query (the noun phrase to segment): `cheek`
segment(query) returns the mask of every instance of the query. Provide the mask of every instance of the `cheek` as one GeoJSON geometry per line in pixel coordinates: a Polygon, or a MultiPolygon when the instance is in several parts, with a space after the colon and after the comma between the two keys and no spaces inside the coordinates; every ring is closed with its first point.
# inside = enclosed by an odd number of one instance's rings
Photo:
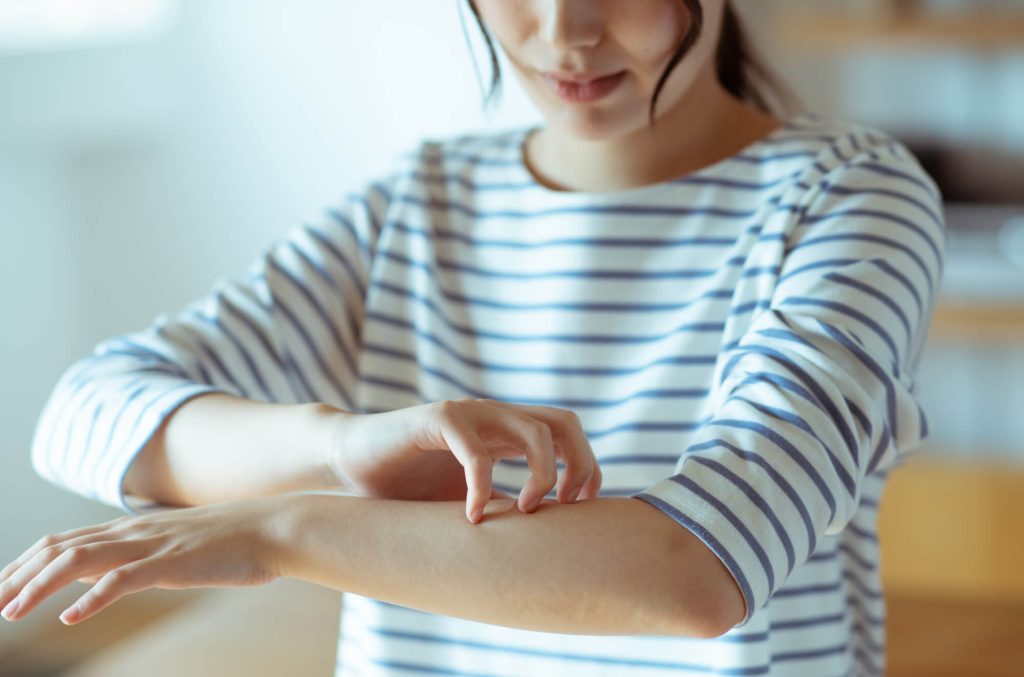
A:
{"type": "Polygon", "coordinates": [[[610,4],[613,13],[609,16],[608,27],[621,47],[647,76],[656,78],[681,41],[690,24],[689,14],[682,0],[629,0],[629,2],[615,2],[610,4]]]}
{"type": "Polygon", "coordinates": [[[504,47],[513,49],[518,45],[523,44],[534,29],[536,22],[528,0],[476,0],[475,4],[485,26],[504,47]]]}

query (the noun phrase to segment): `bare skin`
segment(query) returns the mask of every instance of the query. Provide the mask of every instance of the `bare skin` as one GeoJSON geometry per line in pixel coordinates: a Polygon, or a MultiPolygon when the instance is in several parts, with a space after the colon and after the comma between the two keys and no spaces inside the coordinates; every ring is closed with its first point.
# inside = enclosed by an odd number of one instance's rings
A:
{"type": "Polygon", "coordinates": [[[47,596],[78,579],[95,584],[60,616],[67,625],[83,622],[127,594],[148,588],[234,587],[259,585],[283,575],[435,613],[517,628],[556,633],[629,635],[638,634],[717,636],[743,617],[743,599],[729,596],[730,578],[719,560],[697,538],[642,501],[625,498],[596,498],[573,504],[546,501],[530,515],[517,510],[513,498],[493,500],[480,524],[468,524],[461,516],[461,501],[400,501],[351,496],[283,495],[129,517],[45,538],[0,573],[0,602],[9,621],[23,618],[47,596]]]}

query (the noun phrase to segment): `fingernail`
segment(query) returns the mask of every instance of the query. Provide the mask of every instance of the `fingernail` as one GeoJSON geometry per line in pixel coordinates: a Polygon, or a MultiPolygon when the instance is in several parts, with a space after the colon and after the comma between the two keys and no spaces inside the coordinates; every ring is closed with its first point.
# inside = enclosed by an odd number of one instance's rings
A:
{"type": "Polygon", "coordinates": [[[11,620],[17,611],[20,605],[20,598],[16,598],[8,604],[0,613],[6,620],[11,620]]]}
{"type": "Polygon", "coordinates": [[[478,507],[473,509],[469,516],[470,521],[474,524],[478,523],[480,519],[481,515],[481,509],[478,507]]]}
{"type": "Polygon", "coordinates": [[[79,612],[77,604],[63,611],[59,618],[63,623],[68,624],[73,622],[78,618],[79,612]]]}
{"type": "Polygon", "coordinates": [[[580,487],[572,491],[569,496],[569,502],[571,503],[576,501],[581,491],[582,487],[580,487]]]}

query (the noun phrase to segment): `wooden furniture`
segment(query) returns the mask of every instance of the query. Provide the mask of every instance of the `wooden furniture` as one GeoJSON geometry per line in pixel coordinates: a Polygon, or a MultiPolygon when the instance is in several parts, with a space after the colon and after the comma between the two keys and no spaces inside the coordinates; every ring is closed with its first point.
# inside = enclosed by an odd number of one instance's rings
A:
{"type": "Polygon", "coordinates": [[[774,32],[788,48],[833,51],[837,49],[856,50],[884,47],[908,47],[913,49],[950,48],[986,51],[1024,48],[1024,8],[1007,1],[998,7],[992,3],[987,7],[972,6],[965,2],[960,9],[929,9],[928,4],[919,0],[847,0],[843,2],[820,3],[808,0],[775,3],[780,8],[771,13],[774,32]]]}
{"type": "Polygon", "coordinates": [[[777,33],[782,43],[811,50],[861,49],[879,47],[942,48],[965,48],[977,50],[1024,49],[1024,12],[1018,10],[955,15],[899,14],[879,13],[875,15],[858,15],[791,13],[783,13],[777,20],[777,33]]]}
{"type": "MultiPolygon", "coordinates": [[[[882,555],[881,572],[886,595],[888,671],[889,677],[998,677],[1024,676],[1024,463],[985,462],[959,457],[956,452],[928,447],[890,476],[880,505],[879,528],[882,555]]],[[[940,300],[934,312],[928,341],[1018,346],[1024,354],[1024,303],[972,303],[940,300]]]]}
{"type": "Polygon", "coordinates": [[[882,555],[881,570],[888,608],[887,652],[890,677],[971,675],[975,677],[1024,675],[1024,465],[983,464],[930,455],[926,451],[891,474],[880,505],[879,534],[882,555]]]}
{"type": "Polygon", "coordinates": [[[953,459],[949,456],[929,456],[927,450],[890,475],[880,510],[880,536],[883,556],[882,571],[887,589],[907,594],[969,598],[983,602],[1012,602],[1024,605],[1024,464],[1013,465],[953,459]]]}
{"type": "Polygon", "coordinates": [[[1014,304],[947,302],[940,302],[936,307],[929,332],[929,341],[958,340],[988,343],[1018,343],[1024,350],[1024,301],[1014,304]]]}

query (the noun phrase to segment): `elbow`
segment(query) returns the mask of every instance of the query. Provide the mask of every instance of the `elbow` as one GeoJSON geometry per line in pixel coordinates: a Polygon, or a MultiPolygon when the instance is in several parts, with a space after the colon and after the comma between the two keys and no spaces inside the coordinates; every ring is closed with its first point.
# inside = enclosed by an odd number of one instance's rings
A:
{"type": "Polygon", "coordinates": [[[729,575],[731,588],[703,585],[695,581],[697,576],[685,583],[676,584],[675,589],[661,596],[661,602],[672,600],[671,604],[661,604],[660,612],[656,615],[659,620],[649,632],[656,635],[677,636],[710,639],[723,636],[743,621],[746,616],[746,602],[729,575]],[[681,592],[680,585],[684,588],[681,592]]]}
{"type": "Polygon", "coordinates": [[[675,621],[671,634],[706,639],[721,637],[743,621],[746,611],[746,603],[733,583],[733,590],[725,590],[717,593],[710,590],[700,596],[704,599],[694,599],[692,591],[684,595],[683,609],[674,615],[675,621]]]}
{"type": "Polygon", "coordinates": [[[745,603],[741,600],[737,608],[734,600],[729,597],[717,599],[708,594],[709,599],[703,601],[695,600],[692,592],[683,595],[672,606],[666,615],[664,608],[659,616],[659,620],[649,632],[657,635],[711,639],[723,636],[743,620],[745,611],[745,603]]]}
{"type": "Polygon", "coordinates": [[[648,543],[644,551],[654,554],[643,568],[648,574],[644,592],[653,598],[651,602],[658,620],[656,634],[705,638],[720,637],[741,623],[747,617],[747,603],[734,576],[715,552],[690,530],[658,513],[645,513],[648,543]]]}
{"type": "Polygon", "coordinates": [[[692,589],[682,595],[682,601],[677,601],[674,612],[668,622],[661,625],[658,630],[658,634],[709,639],[721,637],[738,625],[745,618],[745,603],[740,595],[729,595],[701,594],[705,599],[695,599],[692,589]]]}
{"type": "Polygon", "coordinates": [[[711,603],[705,610],[706,629],[709,634],[704,636],[709,638],[722,636],[742,622],[747,617],[747,602],[736,579],[717,556],[713,556],[710,566],[713,572],[710,577],[713,582],[712,588],[711,603]]]}
{"type": "Polygon", "coordinates": [[[722,562],[706,545],[694,538],[691,542],[692,547],[686,560],[690,565],[683,568],[689,575],[679,576],[676,569],[671,599],[675,600],[671,634],[703,638],[715,638],[724,635],[742,622],[747,616],[747,603],[734,577],[722,562]]]}
{"type": "Polygon", "coordinates": [[[695,636],[702,638],[717,638],[725,634],[742,622],[746,614],[746,604],[736,585],[732,581],[730,577],[731,590],[727,589],[718,594],[702,611],[695,636]]]}
{"type": "Polygon", "coordinates": [[[711,555],[706,567],[710,570],[707,578],[711,581],[707,603],[703,611],[705,638],[720,637],[741,623],[747,617],[747,602],[736,579],[722,561],[705,546],[703,554],[711,555]]]}

